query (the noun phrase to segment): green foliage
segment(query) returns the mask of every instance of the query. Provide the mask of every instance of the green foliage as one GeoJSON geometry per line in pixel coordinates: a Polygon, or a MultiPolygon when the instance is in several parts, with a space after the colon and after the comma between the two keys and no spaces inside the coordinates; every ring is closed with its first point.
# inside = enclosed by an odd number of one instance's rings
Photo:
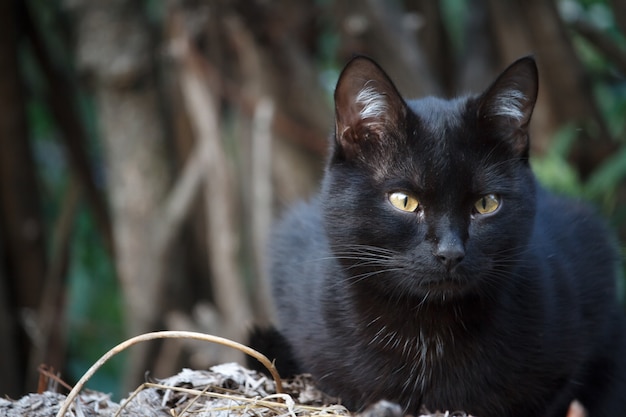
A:
{"type": "Polygon", "coordinates": [[[626,146],[624,146],[616,154],[606,160],[593,174],[585,183],[584,192],[585,195],[595,200],[603,199],[606,202],[613,201],[615,197],[614,193],[626,177],[626,146]]]}
{"type": "MultiPolygon", "coordinates": [[[[590,176],[585,182],[581,180],[576,170],[566,158],[577,136],[577,129],[570,125],[563,128],[556,134],[549,151],[544,156],[532,158],[533,169],[539,180],[546,187],[558,193],[588,200],[599,208],[614,229],[626,226],[626,208],[618,206],[618,192],[626,177],[626,144],[622,146],[620,150],[601,164],[590,176]]],[[[622,264],[618,281],[618,289],[622,302],[626,301],[626,242],[621,242],[620,248],[622,264]]]]}
{"type": "Polygon", "coordinates": [[[554,137],[551,147],[544,156],[531,158],[533,169],[541,183],[553,191],[570,196],[581,197],[594,203],[617,225],[621,224],[619,220],[621,210],[617,206],[617,191],[626,178],[626,144],[621,147],[619,151],[605,161],[583,182],[580,178],[576,169],[567,159],[571,147],[576,139],[578,129],[570,125],[561,129],[554,137]]]}
{"type": "Polygon", "coordinates": [[[460,54],[467,47],[464,32],[464,22],[465,18],[468,14],[468,8],[471,7],[470,1],[447,0],[440,0],[440,5],[444,23],[449,35],[455,51],[460,54]]]}
{"type": "Polygon", "coordinates": [[[573,196],[580,196],[583,192],[583,185],[580,180],[577,170],[567,160],[567,155],[573,143],[577,136],[577,129],[571,125],[563,128],[556,134],[551,143],[551,147],[543,156],[532,158],[532,165],[534,171],[541,183],[550,189],[563,194],[573,196]]]}

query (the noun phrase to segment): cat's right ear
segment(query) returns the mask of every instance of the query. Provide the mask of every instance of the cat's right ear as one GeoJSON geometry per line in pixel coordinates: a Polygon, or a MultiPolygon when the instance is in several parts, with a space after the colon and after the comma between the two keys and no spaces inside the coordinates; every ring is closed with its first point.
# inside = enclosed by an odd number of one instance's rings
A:
{"type": "Polygon", "coordinates": [[[391,130],[396,130],[405,118],[407,111],[406,104],[385,72],[371,59],[364,57],[355,57],[347,64],[340,76],[334,94],[335,103],[336,123],[335,137],[337,144],[342,150],[345,156],[350,157],[357,155],[366,143],[387,138],[391,130]]]}

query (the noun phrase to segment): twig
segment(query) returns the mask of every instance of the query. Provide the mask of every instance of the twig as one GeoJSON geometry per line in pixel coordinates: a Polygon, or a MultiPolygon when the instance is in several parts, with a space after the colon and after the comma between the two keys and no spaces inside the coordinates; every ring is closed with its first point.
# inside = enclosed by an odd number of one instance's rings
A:
{"type": "Polygon", "coordinates": [[[277,394],[283,393],[282,381],[278,372],[273,364],[266,356],[255,350],[245,345],[220,337],[196,332],[178,331],[162,331],[160,332],[146,333],[127,340],[119,344],[110,350],[93,364],[80,379],[68,395],[55,417],[64,417],[70,406],[82,389],[86,383],[95,373],[100,368],[111,358],[129,347],[141,342],[159,339],[170,339],[174,338],[183,339],[192,339],[215,343],[236,349],[256,359],[267,368],[275,382],[277,394]]]}
{"type": "Polygon", "coordinates": [[[54,369],[43,364],[38,367],[39,376],[39,380],[37,393],[40,394],[47,390],[50,390],[50,380],[55,381],[57,384],[62,386],[69,391],[71,391],[72,387],[60,378],[59,372],[55,373],[54,369]]]}

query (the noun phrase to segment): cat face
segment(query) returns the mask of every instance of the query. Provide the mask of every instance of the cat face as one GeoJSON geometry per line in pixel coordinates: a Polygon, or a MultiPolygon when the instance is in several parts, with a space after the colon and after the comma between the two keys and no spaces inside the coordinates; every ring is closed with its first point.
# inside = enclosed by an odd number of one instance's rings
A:
{"type": "Polygon", "coordinates": [[[415,295],[448,298],[481,288],[494,288],[503,279],[528,241],[534,217],[535,203],[534,179],[528,163],[528,127],[537,92],[537,68],[531,58],[524,58],[511,65],[482,95],[451,100],[431,98],[405,102],[382,69],[369,59],[356,57],[343,71],[335,91],[336,113],[335,145],[327,169],[323,190],[325,224],[333,252],[343,267],[350,284],[371,287],[394,295],[415,295]],[[493,285],[477,285],[486,281],[493,285]]]}

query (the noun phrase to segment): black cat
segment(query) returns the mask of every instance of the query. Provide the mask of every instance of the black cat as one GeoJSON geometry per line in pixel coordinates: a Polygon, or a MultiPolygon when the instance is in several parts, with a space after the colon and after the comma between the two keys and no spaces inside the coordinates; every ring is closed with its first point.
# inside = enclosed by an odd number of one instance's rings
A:
{"type": "Polygon", "coordinates": [[[446,100],[431,98],[405,102],[385,72],[371,60],[357,56],[343,70],[335,90],[336,130],[321,192],[312,202],[295,206],[278,226],[273,238],[271,275],[280,336],[274,341],[279,370],[284,362],[294,371],[311,372],[325,392],[340,397],[345,405],[358,410],[383,398],[401,405],[406,412],[417,414],[422,405],[431,410],[463,410],[479,417],[533,417],[564,416],[572,399],[581,401],[592,417],[626,414],[626,335],[622,312],[615,295],[617,255],[604,227],[584,205],[549,194],[537,184],[530,168],[528,127],[537,94],[538,77],[534,59],[527,57],[514,62],[482,95],[446,100]]]}

